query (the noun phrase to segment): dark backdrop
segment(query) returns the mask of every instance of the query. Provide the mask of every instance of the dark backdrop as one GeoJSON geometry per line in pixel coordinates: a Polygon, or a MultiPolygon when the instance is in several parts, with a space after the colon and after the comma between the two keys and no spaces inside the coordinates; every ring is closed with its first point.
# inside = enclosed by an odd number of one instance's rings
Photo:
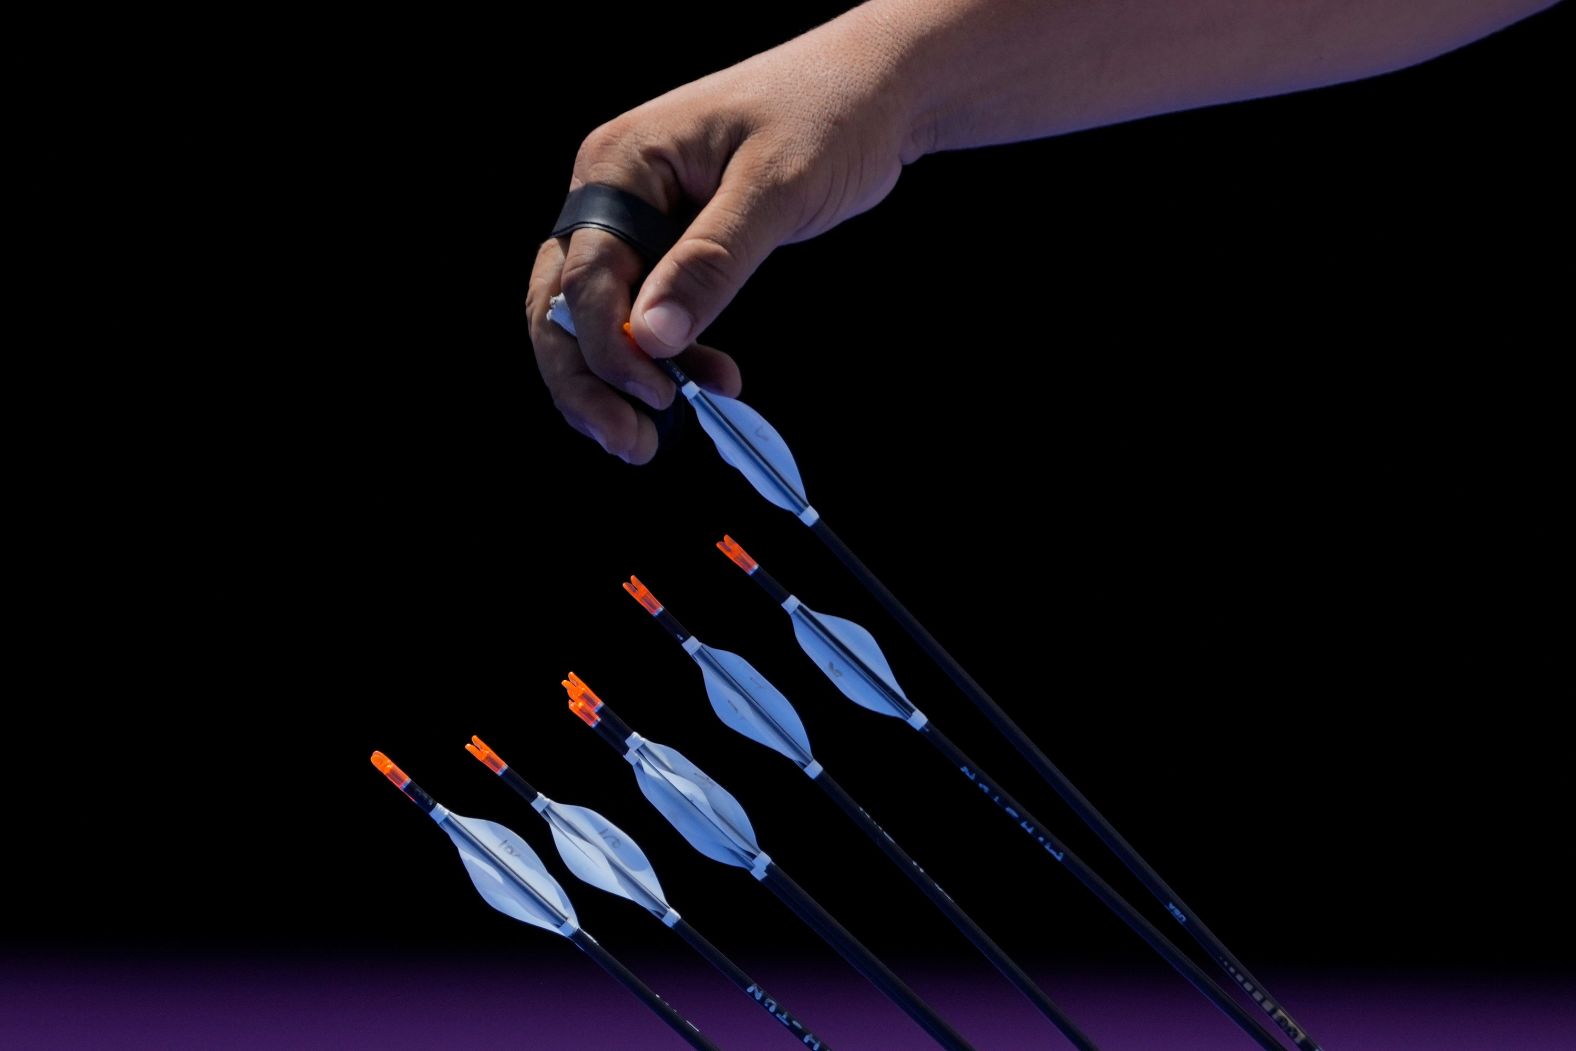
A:
{"type": "MultiPolygon", "coordinates": [[[[771,258],[707,336],[741,360],[747,400],[776,424],[797,454],[813,503],[1244,958],[1258,965],[1554,967],[1568,961],[1571,767],[1562,735],[1566,540],[1553,515],[1570,470],[1553,445],[1569,416],[1550,364],[1569,337],[1569,11],[1559,8],[1426,66],[1358,84],[918,162],[877,211],[771,258]]],[[[525,944],[474,897],[444,840],[366,764],[379,747],[454,810],[505,821],[545,848],[541,824],[459,749],[478,732],[551,797],[600,808],[646,847],[675,902],[701,926],[787,954],[819,951],[784,921],[753,927],[753,881],[695,856],[636,794],[629,769],[566,712],[557,680],[574,668],[645,735],[680,748],[741,798],[767,850],[878,948],[940,958],[967,951],[787,763],[721,728],[707,708],[696,670],[617,587],[636,572],[705,640],[745,655],[795,699],[824,764],[1014,952],[1072,963],[1144,959],[1142,947],[1051,865],[1041,865],[916,737],[835,695],[792,645],[785,621],[710,545],[727,530],[811,604],[870,626],[919,705],[1146,909],[1152,904],[798,524],[756,497],[692,426],[644,470],[609,460],[560,423],[534,374],[519,303],[535,245],[556,212],[580,136],[641,100],[811,26],[828,8],[715,17],[663,9],[580,43],[566,23],[373,26],[344,35],[304,75],[282,59],[234,110],[185,89],[149,132],[144,178],[175,218],[164,246],[194,294],[162,296],[181,343],[98,374],[107,414],[91,423],[60,525],[69,554],[39,615],[53,672],[24,691],[24,840],[37,847],[2,937],[16,948],[234,953],[467,949],[525,944]]],[[[663,945],[657,926],[564,877],[588,926],[626,946],[663,945]]]]}

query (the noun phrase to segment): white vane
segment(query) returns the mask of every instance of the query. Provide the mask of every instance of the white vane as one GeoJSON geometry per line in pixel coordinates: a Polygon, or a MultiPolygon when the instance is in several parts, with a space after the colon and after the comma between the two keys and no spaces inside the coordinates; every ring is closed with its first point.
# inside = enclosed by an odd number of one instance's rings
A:
{"type": "Polygon", "coordinates": [[[760,852],[750,821],[737,800],[678,752],[665,746],[640,739],[636,735],[631,738],[633,748],[628,756],[636,772],[638,785],[645,796],[697,851],[721,863],[749,869],[760,852]]]}
{"type": "Polygon", "coordinates": [[[817,613],[800,603],[790,613],[796,638],[805,652],[844,695],[859,705],[878,713],[908,720],[915,709],[896,681],[894,673],[872,634],[865,628],[847,619],[817,613]]]}
{"type": "Polygon", "coordinates": [[[746,661],[736,654],[699,644],[691,655],[702,670],[709,699],[718,717],[733,730],[784,755],[803,767],[813,762],[808,738],[801,719],[789,700],[746,661]]]}
{"type": "Polygon", "coordinates": [[[633,901],[660,917],[670,911],[662,888],[647,857],[630,837],[600,814],[587,808],[547,801],[542,811],[549,824],[555,843],[563,861],[578,878],[598,888],[633,901]]]}
{"type": "Polygon", "coordinates": [[[496,823],[455,814],[438,807],[431,814],[455,843],[468,874],[479,893],[493,908],[520,921],[563,934],[571,933],[578,926],[574,910],[561,886],[547,873],[538,855],[514,832],[496,823]]]}
{"type": "Polygon", "coordinates": [[[695,409],[699,422],[714,442],[723,459],[742,473],[755,489],[770,502],[797,515],[803,515],[810,507],[796,462],[782,437],[756,410],[738,400],[703,391],[691,383],[685,386],[684,393],[695,409]]]}

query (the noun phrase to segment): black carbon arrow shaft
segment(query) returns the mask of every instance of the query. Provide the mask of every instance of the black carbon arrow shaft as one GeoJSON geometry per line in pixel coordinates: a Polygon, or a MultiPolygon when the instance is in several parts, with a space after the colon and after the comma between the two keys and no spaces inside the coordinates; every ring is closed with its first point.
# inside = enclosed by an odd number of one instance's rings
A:
{"type": "MultiPolygon", "coordinates": [[[[1097,834],[1184,927],[1254,1003],[1303,1051],[1318,1051],[1318,1045],[1174,893],[981,688],[821,520],[810,527],[960,687],[1097,834]]],[[[1059,845],[1046,849],[1190,981],[1261,1045],[1267,1031],[1083,862],[1059,845]]],[[[885,701],[874,709],[902,717],[916,712],[889,674],[881,674],[837,638],[816,615],[803,611],[798,615],[807,616],[841,664],[860,670],[860,681],[885,701]]],[[[729,537],[716,546],[750,576],[775,602],[798,608],[797,600],[729,537]]],[[[917,716],[909,721],[958,768],[980,785],[980,769],[929,721],[917,716]]],[[[1027,815],[1020,803],[1002,803],[1009,816],[1027,815]]],[[[1032,821],[1042,845],[1051,841],[1043,823],[1032,821]]],[[[1010,799],[996,787],[990,794],[993,799],[1010,799]]]]}
{"type": "MultiPolygon", "coordinates": [[[[715,828],[720,838],[712,844],[731,843],[733,853],[713,857],[749,870],[811,929],[940,1045],[950,1051],[975,1051],[967,1040],[754,844],[753,835],[728,822],[720,825],[715,801],[707,811],[690,793],[726,795],[719,787],[685,759],[683,765],[693,777],[704,778],[704,785],[689,779],[687,788],[671,797],[682,802],[683,810],[671,813],[648,793],[648,798],[702,854],[707,852],[680,825],[715,828]]],[[[643,757],[654,769],[681,759],[669,748],[653,754],[654,744],[636,734],[573,672],[564,684],[570,696],[570,709],[620,755],[643,757]]],[[[738,807],[737,801],[727,796],[729,809],[738,807]]],[[[637,778],[643,767],[636,767],[637,778]]]]}
{"type": "Polygon", "coordinates": [[[766,744],[795,763],[969,941],[1028,1000],[1081,1051],[1099,1051],[1095,1044],[1004,950],[956,902],[811,755],[809,743],[790,702],[739,656],[712,650],[693,636],[638,578],[634,577],[623,587],[683,649],[701,664],[708,694],[720,711],[735,710],[734,705],[746,705],[759,721],[754,727],[733,727],[759,743],[766,744]]]}

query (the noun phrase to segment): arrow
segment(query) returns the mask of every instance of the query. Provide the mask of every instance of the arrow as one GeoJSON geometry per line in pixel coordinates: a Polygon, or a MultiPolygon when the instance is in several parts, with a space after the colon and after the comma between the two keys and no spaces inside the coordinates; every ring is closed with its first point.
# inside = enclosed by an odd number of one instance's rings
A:
{"type": "Polygon", "coordinates": [[[721,1051],[707,1037],[605,950],[590,934],[579,927],[575,912],[562,888],[546,871],[536,853],[514,832],[496,823],[456,814],[439,804],[381,752],[374,752],[370,760],[387,778],[441,827],[456,845],[471,881],[488,905],[516,920],[564,935],[657,1014],[675,1032],[697,1051],[721,1051]]]}
{"type": "Polygon", "coordinates": [[[698,852],[722,863],[748,870],[806,924],[943,1047],[953,1051],[974,1051],[969,1043],[837,921],[758,846],[750,822],[736,799],[676,750],[647,740],[634,732],[572,672],[562,684],[569,695],[569,708],[634,767],[638,786],[648,800],[698,852]]]}
{"type": "Polygon", "coordinates": [[[778,1021],[798,1043],[815,1051],[830,1051],[830,1047],[689,924],[669,905],[647,857],[627,834],[598,813],[587,808],[557,803],[536,790],[481,739],[475,736],[464,748],[496,774],[546,820],[562,860],[582,881],[638,904],[658,918],[749,997],[778,1021]]]}
{"type": "MultiPolygon", "coordinates": [[[[768,501],[794,514],[808,525],[814,523],[819,516],[804,494],[804,486],[794,459],[781,435],[757,411],[738,400],[703,390],[669,359],[653,358],[653,362],[667,374],[693,408],[702,427],[712,439],[724,460],[741,472],[768,501]]],[[[572,316],[565,295],[559,294],[550,300],[548,318],[571,335],[576,335],[572,316]]],[[[630,326],[626,323],[623,330],[630,336],[630,326]]]]}
{"type": "Polygon", "coordinates": [[[802,722],[789,700],[741,656],[706,645],[686,630],[671,612],[636,577],[622,585],[680,645],[702,670],[704,684],[714,711],[731,729],[788,757],[859,827],[1011,984],[1029,999],[1076,1047],[1092,1051],[1097,1047],[1028,975],[823,768],[814,758],[802,722]]]}
{"type": "MultiPolygon", "coordinates": [[[[790,615],[796,638],[807,655],[846,697],[869,710],[902,720],[917,730],[1017,825],[1091,890],[1215,1004],[1265,1047],[1280,1047],[1262,1026],[1083,862],[1046,831],[1046,826],[1031,814],[935,726],[906,696],[871,632],[849,620],[815,612],[783,587],[728,535],[716,545],[790,615]]],[[[1319,1051],[1305,1031],[1161,880],[1106,822],[1105,826],[1120,846],[1112,849],[1206,950],[1298,1047],[1319,1051]]],[[[1103,823],[1104,819],[1085,801],[1086,812],[1103,823]]]]}
{"type": "MultiPolygon", "coordinates": [[[[679,386],[725,461],[737,468],[768,501],[796,515],[936,664],[1081,819],[1207,951],[1209,955],[1302,1051],[1320,1051],[1319,1046],[1206,926],[998,704],[843,541],[808,502],[796,463],[780,434],[755,411],[737,400],[700,390],[670,359],[652,359],[679,386]]],[[[575,330],[567,303],[561,294],[550,302],[549,318],[573,335],[575,330]]]]}

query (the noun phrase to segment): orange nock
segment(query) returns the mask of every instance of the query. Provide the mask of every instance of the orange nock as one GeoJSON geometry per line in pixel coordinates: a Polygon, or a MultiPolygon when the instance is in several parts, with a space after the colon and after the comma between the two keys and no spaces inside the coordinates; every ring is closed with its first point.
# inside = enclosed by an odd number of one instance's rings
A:
{"type": "Polygon", "coordinates": [[[571,671],[568,678],[561,683],[569,697],[569,709],[589,726],[596,727],[600,721],[600,716],[596,714],[603,704],[601,700],[576,674],[571,671]]]}
{"type": "Polygon", "coordinates": [[[380,751],[375,751],[371,757],[372,764],[379,769],[389,781],[402,790],[410,782],[410,778],[387,757],[380,751]]]}
{"type": "Polygon", "coordinates": [[[622,326],[622,330],[631,346],[638,350],[640,349],[638,344],[633,336],[631,322],[625,321],[622,326]]]}
{"type": "Polygon", "coordinates": [[[623,588],[643,606],[649,612],[655,615],[662,611],[663,605],[635,576],[631,576],[630,581],[623,584],[623,588]]]}
{"type": "Polygon", "coordinates": [[[724,539],[716,544],[717,548],[748,574],[753,573],[758,567],[757,562],[738,544],[729,536],[725,534],[724,539]]]}
{"type": "Polygon", "coordinates": [[[501,775],[508,766],[479,736],[473,735],[472,742],[464,745],[465,749],[473,756],[495,773],[501,775]]]}

